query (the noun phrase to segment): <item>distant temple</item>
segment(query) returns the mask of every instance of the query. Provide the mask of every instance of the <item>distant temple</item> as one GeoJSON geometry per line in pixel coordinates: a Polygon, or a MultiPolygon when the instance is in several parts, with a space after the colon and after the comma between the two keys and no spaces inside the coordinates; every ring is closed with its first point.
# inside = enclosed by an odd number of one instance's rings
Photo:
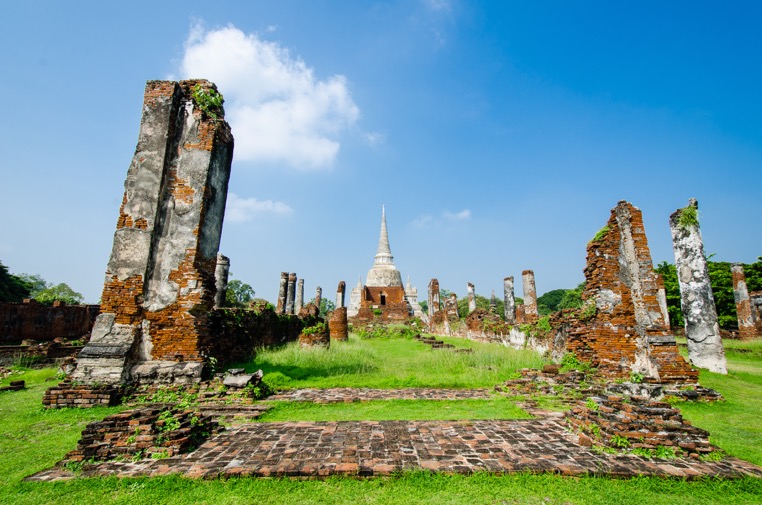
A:
{"type": "Polygon", "coordinates": [[[365,285],[358,278],[358,284],[352,289],[347,315],[354,322],[370,322],[374,319],[389,322],[404,322],[413,317],[421,318],[425,322],[427,318],[417,301],[417,289],[412,287],[409,278],[404,288],[401,275],[393,263],[393,258],[390,248],[384,207],[382,207],[382,217],[380,237],[373,267],[369,270],[365,285]]]}

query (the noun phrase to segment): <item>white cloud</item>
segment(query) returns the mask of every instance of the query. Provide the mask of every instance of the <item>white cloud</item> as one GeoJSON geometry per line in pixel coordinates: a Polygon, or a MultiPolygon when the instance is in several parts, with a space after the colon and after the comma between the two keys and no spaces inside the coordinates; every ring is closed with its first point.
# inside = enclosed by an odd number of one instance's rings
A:
{"type": "Polygon", "coordinates": [[[266,214],[273,215],[288,215],[293,213],[293,209],[285,203],[271,200],[259,200],[255,198],[242,198],[233,193],[229,193],[226,206],[226,221],[235,222],[247,222],[266,214]]]}
{"type": "Polygon", "coordinates": [[[460,221],[469,219],[471,216],[471,212],[468,208],[456,213],[445,211],[444,210],[443,217],[451,221],[460,221]]]}
{"type": "Polygon", "coordinates": [[[285,163],[295,168],[304,170],[329,168],[336,159],[340,146],[336,136],[359,118],[359,109],[351,98],[346,78],[342,75],[335,75],[320,81],[303,60],[291,56],[288,49],[277,43],[262,40],[255,34],[246,34],[233,26],[207,31],[201,24],[191,28],[180,67],[180,72],[184,78],[206,78],[216,83],[225,98],[226,119],[230,122],[235,139],[235,159],[264,163],[285,163]]]}
{"type": "Polygon", "coordinates": [[[452,7],[451,0],[424,0],[424,4],[430,9],[434,11],[445,11],[449,12],[452,7]]]}
{"type": "Polygon", "coordinates": [[[371,146],[376,146],[381,144],[385,142],[386,138],[384,134],[377,132],[369,132],[364,134],[365,141],[371,146]]]}
{"type": "Polygon", "coordinates": [[[412,223],[414,227],[423,228],[429,225],[433,220],[433,216],[427,214],[425,215],[421,215],[414,219],[412,223]]]}

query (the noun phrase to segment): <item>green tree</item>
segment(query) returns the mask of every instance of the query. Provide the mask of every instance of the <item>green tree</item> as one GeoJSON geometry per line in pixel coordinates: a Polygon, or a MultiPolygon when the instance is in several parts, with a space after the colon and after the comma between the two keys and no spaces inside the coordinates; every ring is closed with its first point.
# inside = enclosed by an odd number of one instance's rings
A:
{"type": "Polygon", "coordinates": [[[37,294],[46,289],[51,287],[49,283],[42,278],[39,274],[28,274],[24,273],[19,276],[29,287],[30,291],[30,297],[35,298],[37,294]]]}
{"type": "Polygon", "coordinates": [[[10,302],[17,303],[28,297],[30,294],[30,287],[21,277],[10,274],[7,267],[0,262],[0,302],[10,302]]]}
{"type": "MultiPolygon", "coordinates": [[[[732,285],[732,277],[729,262],[715,262],[708,259],[707,264],[720,327],[724,329],[737,329],[737,316],[732,285]]],[[[654,270],[661,274],[664,281],[670,322],[673,327],[680,327],[685,325],[681,309],[681,302],[677,272],[675,266],[666,262],[661,262],[654,270]]],[[[762,290],[762,256],[753,264],[744,264],[744,270],[748,291],[762,290]]]]}
{"type": "Polygon", "coordinates": [[[65,303],[68,305],[74,305],[81,304],[84,298],[82,294],[75,291],[65,283],[58,283],[60,284],[50,286],[38,292],[34,295],[34,299],[40,303],[46,305],[51,305],[56,301],[60,301],[65,303]]]}
{"type": "Polygon", "coordinates": [[[250,285],[237,279],[233,279],[228,282],[225,299],[225,306],[241,308],[245,307],[255,298],[255,291],[250,285]]]}
{"type": "Polygon", "coordinates": [[[566,289],[556,289],[547,292],[537,299],[538,309],[541,314],[545,314],[543,307],[547,310],[547,313],[555,312],[567,291],[566,289]]]}
{"type": "Polygon", "coordinates": [[[426,300],[424,300],[419,303],[419,304],[423,313],[426,314],[428,313],[428,301],[426,300]]]}
{"type": "MultiPolygon", "coordinates": [[[[333,312],[335,309],[335,303],[328,299],[322,296],[319,309],[319,315],[321,318],[325,318],[329,312],[333,312]]],[[[314,297],[307,302],[315,305],[315,299],[314,297]]]]}

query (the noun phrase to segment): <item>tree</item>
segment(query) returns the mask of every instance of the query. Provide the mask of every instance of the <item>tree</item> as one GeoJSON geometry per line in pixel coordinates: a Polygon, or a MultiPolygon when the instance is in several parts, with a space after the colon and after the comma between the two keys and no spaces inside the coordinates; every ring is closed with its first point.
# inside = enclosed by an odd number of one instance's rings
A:
{"type": "Polygon", "coordinates": [[[426,314],[428,310],[428,301],[426,300],[424,300],[420,302],[419,305],[421,308],[422,312],[426,314]]]}
{"type": "MultiPolygon", "coordinates": [[[[729,262],[715,262],[708,258],[707,263],[712,290],[717,310],[718,322],[722,329],[737,329],[737,316],[732,284],[732,277],[729,262]]],[[[661,262],[654,270],[661,275],[664,281],[670,322],[673,327],[680,327],[685,325],[682,313],[679,285],[675,266],[666,262],[661,262]]],[[[762,256],[755,263],[743,265],[748,291],[762,290],[762,256]]]]}
{"type": "Polygon", "coordinates": [[[29,296],[38,302],[45,305],[51,305],[56,301],[60,301],[70,305],[82,304],[84,298],[82,294],[75,291],[65,283],[53,284],[48,282],[38,274],[28,274],[24,273],[19,276],[29,287],[30,291],[29,296]]]}
{"type": "Polygon", "coordinates": [[[30,287],[21,277],[10,274],[7,267],[0,262],[0,302],[10,302],[17,303],[28,297],[30,294],[30,287]]]}
{"type": "MultiPolygon", "coordinates": [[[[336,308],[334,302],[322,296],[319,309],[319,315],[321,318],[325,318],[329,312],[333,312],[336,308]]],[[[307,302],[315,305],[315,299],[314,297],[307,302]]]]}
{"type": "Polygon", "coordinates": [[[226,293],[225,302],[226,306],[241,308],[245,307],[255,298],[255,291],[250,285],[237,279],[233,279],[228,282],[226,293]]]}
{"type": "Polygon", "coordinates": [[[537,298],[538,309],[541,314],[546,315],[546,312],[542,309],[544,307],[548,314],[556,311],[559,304],[562,300],[567,291],[566,289],[556,289],[548,292],[537,298]]]}
{"type": "Polygon", "coordinates": [[[34,299],[40,303],[46,305],[51,305],[56,301],[64,302],[68,305],[74,305],[81,304],[84,298],[82,294],[75,291],[65,283],[58,283],[60,284],[50,286],[38,292],[34,295],[34,299]]]}

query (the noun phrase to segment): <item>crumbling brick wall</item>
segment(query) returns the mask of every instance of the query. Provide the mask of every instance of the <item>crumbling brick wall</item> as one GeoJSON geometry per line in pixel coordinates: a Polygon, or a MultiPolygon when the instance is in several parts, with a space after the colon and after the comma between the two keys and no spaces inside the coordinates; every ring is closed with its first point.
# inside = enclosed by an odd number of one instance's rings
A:
{"type": "Polygon", "coordinates": [[[658,297],[657,275],[654,271],[640,210],[628,202],[622,201],[612,211],[608,223],[587,247],[587,264],[584,270],[586,285],[582,298],[589,304],[595,304],[595,314],[584,322],[584,330],[570,325],[566,336],[556,335],[555,340],[565,341],[566,350],[591,363],[607,376],[628,378],[632,372],[642,373],[649,381],[672,382],[696,382],[698,374],[679,354],[675,340],[666,327],[658,297]]]}
{"type": "Polygon", "coordinates": [[[67,305],[59,303],[54,306],[41,305],[33,300],[25,300],[24,303],[0,303],[0,345],[19,345],[24,340],[34,340],[40,342],[49,342],[57,339],[74,340],[89,336],[92,327],[99,310],[99,305],[67,305]]]}
{"type": "Polygon", "coordinates": [[[137,148],[129,169],[102,296],[101,313],[96,320],[91,340],[79,356],[75,379],[86,382],[122,383],[126,381],[157,380],[167,382],[192,382],[199,379],[205,357],[215,352],[208,313],[214,307],[216,258],[218,253],[233,151],[233,137],[221,110],[202,109],[192,96],[197,89],[207,94],[217,93],[214,84],[201,80],[178,81],[151,81],[147,83],[137,148]]]}

